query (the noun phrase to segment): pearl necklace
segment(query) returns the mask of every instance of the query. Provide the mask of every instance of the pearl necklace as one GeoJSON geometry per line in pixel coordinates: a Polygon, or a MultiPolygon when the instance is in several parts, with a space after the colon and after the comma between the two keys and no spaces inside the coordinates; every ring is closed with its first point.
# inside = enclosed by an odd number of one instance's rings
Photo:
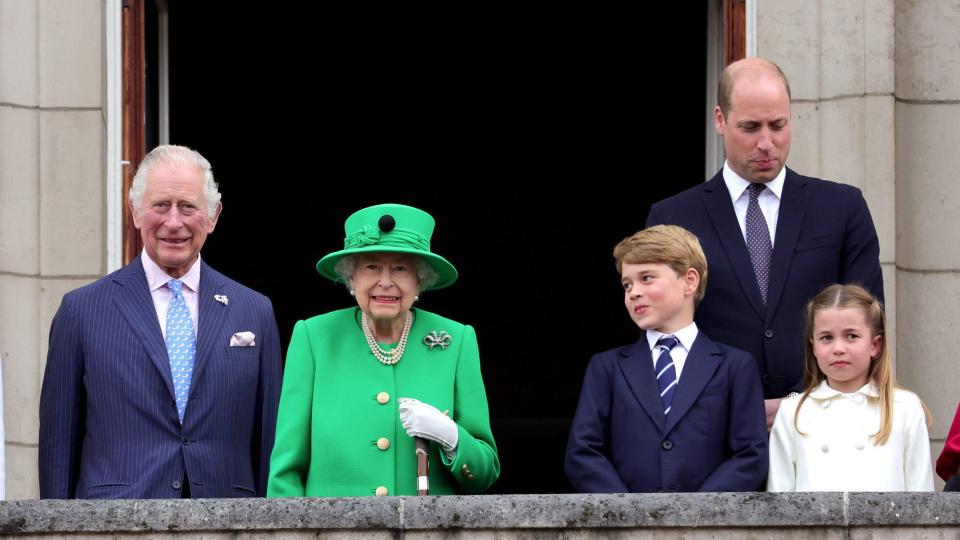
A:
{"type": "Polygon", "coordinates": [[[401,359],[406,345],[413,320],[412,312],[407,311],[405,318],[404,325],[401,336],[397,345],[394,349],[383,349],[376,340],[370,328],[366,314],[362,312],[361,325],[364,334],[368,345],[373,355],[384,365],[394,365],[401,359]]]}

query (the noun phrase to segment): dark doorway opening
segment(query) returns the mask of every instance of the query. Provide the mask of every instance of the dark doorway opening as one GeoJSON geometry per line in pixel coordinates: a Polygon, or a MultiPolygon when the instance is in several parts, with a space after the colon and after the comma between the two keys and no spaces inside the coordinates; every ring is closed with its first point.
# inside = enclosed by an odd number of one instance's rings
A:
{"type": "Polygon", "coordinates": [[[649,204],[704,180],[703,109],[705,96],[706,6],[677,14],[676,8],[645,3],[640,12],[578,11],[517,10],[477,13],[462,7],[442,13],[334,13],[315,4],[258,4],[243,10],[215,3],[173,1],[170,7],[170,142],[194,147],[210,159],[224,198],[224,213],[202,256],[209,264],[272,298],[285,343],[296,320],[352,304],[345,290],[322,279],[313,268],[319,256],[342,247],[343,221],[353,210],[384,201],[410,204],[431,212],[438,222],[432,249],[454,262],[462,276],[451,289],[424,294],[420,307],[475,326],[479,338],[484,374],[503,473],[493,493],[540,493],[569,491],[562,465],[566,439],[585,367],[592,353],[637,340],[637,330],[626,314],[610,251],[619,240],[643,227],[649,204]]]}

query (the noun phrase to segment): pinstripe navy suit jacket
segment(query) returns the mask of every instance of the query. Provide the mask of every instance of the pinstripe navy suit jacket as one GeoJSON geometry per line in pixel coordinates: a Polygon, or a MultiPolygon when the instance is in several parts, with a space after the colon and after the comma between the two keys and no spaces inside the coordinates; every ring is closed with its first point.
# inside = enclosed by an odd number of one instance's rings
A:
{"type": "Polygon", "coordinates": [[[280,341],[270,299],[220,274],[201,261],[196,362],[183,424],[178,419],[167,352],[140,258],[125,267],[93,283],[66,294],[52,324],[40,403],[39,470],[41,498],[180,498],[184,474],[188,474],[192,497],[252,497],[265,495],[270,451],[273,445],[281,380],[280,341]],[[248,330],[256,334],[255,347],[229,347],[232,334],[248,330]],[[214,300],[214,294],[227,296],[227,304],[214,300]]]}

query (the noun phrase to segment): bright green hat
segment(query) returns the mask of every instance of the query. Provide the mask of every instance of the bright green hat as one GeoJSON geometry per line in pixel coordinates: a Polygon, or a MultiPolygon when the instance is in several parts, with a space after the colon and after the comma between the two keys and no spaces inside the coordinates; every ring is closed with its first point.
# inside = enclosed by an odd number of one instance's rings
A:
{"type": "Polygon", "coordinates": [[[441,289],[454,283],[459,274],[452,264],[442,257],[430,252],[430,243],[436,220],[429,214],[414,207],[397,204],[382,204],[361,209],[347,218],[344,227],[345,232],[344,249],[328,254],[317,262],[317,270],[321,275],[334,281],[343,281],[335,270],[335,266],[343,257],[354,254],[376,252],[407,253],[419,256],[432,267],[437,274],[437,281],[429,289],[441,289]]]}

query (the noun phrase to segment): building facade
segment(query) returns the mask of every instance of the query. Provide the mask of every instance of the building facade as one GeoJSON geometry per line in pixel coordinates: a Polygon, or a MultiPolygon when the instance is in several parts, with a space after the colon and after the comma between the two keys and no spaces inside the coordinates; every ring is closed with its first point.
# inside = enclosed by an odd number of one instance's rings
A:
{"type": "MultiPolygon", "coordinates": [[[[960,219],[960,183],[953,181],[960,164],[960,60],[955,30],[960,27],[960,4],[950,0],[759,0],[747,2],[747,52],[776,61],[791,79],[794,129],[790,166],[803,174],[845,182],[863,189],[879,233],[892,342],[900,383],[918,392],[935,415],[931,436],[933,456],[939,453],[960,396],[960,370],[953,368],[960,341],[960,248],[951,233],[954,214],[960,219]]],[[[14,500],[38,497],[37,449],[39,396],[50,323],[64,293],[99,278],[120,265],[123,194],[118,182],[123,166],[119,150],[121,84],[119,44],[122,3],[118,0],[0,0],[0,341],[6,434],[7,497],[14,500]]]]}

